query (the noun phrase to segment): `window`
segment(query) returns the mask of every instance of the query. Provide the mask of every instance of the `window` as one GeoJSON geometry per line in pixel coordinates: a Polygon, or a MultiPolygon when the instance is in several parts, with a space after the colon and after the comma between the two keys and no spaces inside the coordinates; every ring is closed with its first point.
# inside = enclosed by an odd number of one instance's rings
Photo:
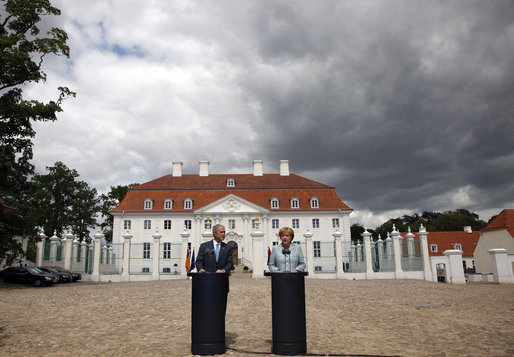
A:
{"type": "Polygon", "coordinates": [[[164,202],[164,209],[167,210],[171,210],[172,208],[172,200],[170,199],[166,199],[164,202]]]}
{"type": "Polygon", "coordinates": [[[236,228],[236,224],[235,219],[229,219],[228,222],[228,228],[232,230],[234,230],[236,228]]]}
{"type": "Polygon", "coordinates": [[[144,220],[144,229],[146,230],[150,230],[151,228],[151,220],[144,220]]]}
{"type": "Polygon", "coordinates": [[[184,209],[192,209],[192,203],[193,205],[192,199],[188,198],[184,200],[184,209]]]}
{"type": "Polygon", "coordinates": [[[150,199],[145,199],[144,204],[144,209],[147,210],[151,210],[153,206],[153,201],[150,199]]]}
{"type": "Polygon", "coordinates": [[[279,219],[272,219],[272,229],[278,229],[280,227],[279,223],[279,219]]]}
{"type": "Polygon", "coordinates": [[[339,218],[333,218],[332,221],[332,227],[334,228],[338,228],[340,227],[339,222],[339,218]]]}
{"type": "Polygon", "coordinates": [[[274,209],[278,209],[279,207],[279,200],[276,198],[272,198],[271,201],[271,208],[274,209]]]}
{"type": "Polygon", "coordinates": [[[171,220],[164,220],[164,229],[166,230],[170,230],[171,228],[171,220]]]}
{"type": "Polygon", "coordinates": [[[312,221],[312,227],[315,228],[319,228],[319,219],[317,218],[313,218],[312,221]]]}
{"type": "Polygon", "coordinates": [[[296,229],[300,228],[300,223],[299,219],[292,219],[292,228],[294,229],[296,229]]]}
{"type": "Polygon", "coordinates": [[[191,229],[192,225],[192,221],[190,220],[185,220],[184,223],[184,228],[187,229],[191,229]]]}
{"type": "Polygon", "coordinates": [[[142,268],[142,272],[145,273],[149,273],[150,271],[151,270],[147,267],[143,267],[145,268],[142,268]]]}
{"type": "Polygon", "coordinates": [[[310,199],[310,202],[311,208],[319,208],[319,201],[317,197],[314,197],[310,199]]]}
{"type": "Polygon", "coordinates": [[[292,200],[291,198],[291,208],[299,208],[299,200],[297,198],[293,198],[292,200]]]}
{"type": "Polygon", "coordinates": [[[187,250],[190,251],[191,251],[191,246],[192,248],[191,243],[191,242],[186,243],[188,244],[188,246],[187,250]]]}
{"type": "Polygon", "coordinates": [[[170,259],[171,257],[171,243],[169,242],[165,242],[163,245],[163,259],[170,259]]]}
{"type": "Polygon", "coordinates": [[[430,244],[430,251],[433,252],[438,252],[438,248],[437,244],[430,244]]]}
{"type": "Polygon", "coordinates": [[[315,271],[317,271],[321,272],[322,271],[322,267],[320,266],[315,266],[315,271]]]}
{"type": "Polygon", "coordinates": [[[146,242],[144,243],[143,244],[143,259],[150,259],[150,243],[146,242]]]}
{"type": "Polygon", "coordinates": [[[462,245],[460,243],[456,243],[454,246],[454,249],[457,250],[462,250],[462,245]]]}
{"type": "Polygon", "coordinates": [[[131,229],[131,220],[124,220],[124,229],[127,230],[131,229]]]}
{"type": "Polygon", "coordinates": [[[259,229],[259,219],[255,218],[256,219],[252,219],[252,229],[259,229]]]}
{"type": "Polygon", "coordinates": [[[228,180],[227,178],[227,187],[235,187],[235,180],[233,178],[229,178],[228,180]]]}
{"type": "Polygon", "coordinates": [[[320,241],[314,241],[313,244],[313,249],[314,257],[321,257],[321,252],[320,241]]]}
{"type": "Polygon", "coordinates": [[[167,267],[165,268],[163,268],[163,273],[170,273],[171,272],[171,268],[167,267]]]}
{"type": "Polygon", "coordinates": [[[210,218],[206,218],[204,222],[204,226],[205,230],[209,230],[212,229],[212,222],[210,218]]]}

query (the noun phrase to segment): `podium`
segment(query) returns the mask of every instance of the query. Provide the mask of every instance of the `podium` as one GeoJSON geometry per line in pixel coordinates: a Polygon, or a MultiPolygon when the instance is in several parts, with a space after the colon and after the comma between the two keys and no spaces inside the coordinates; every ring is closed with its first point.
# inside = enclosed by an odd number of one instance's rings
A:
{"type": "Polygon", "coordinates": [[[195,355],[202,355],[225,354],[225,317],[229,282],[228,278],[231,273],[205,273],[188,273],[187,275],[192,277],[192,320],[191,335],[192,333],[191,353],[195,355]]]}
{"type": "Polygon", "coordinates": [[[271,276],[272,294],[272,332],[273,336],[272,353],[283,355],[297,355],[306,353],[306,323],[305,300],[305,290],[304,277],[309,274],[306,272],[290,273],[286,272],[280,273],[265,272],[264,276],[271,276]]]}

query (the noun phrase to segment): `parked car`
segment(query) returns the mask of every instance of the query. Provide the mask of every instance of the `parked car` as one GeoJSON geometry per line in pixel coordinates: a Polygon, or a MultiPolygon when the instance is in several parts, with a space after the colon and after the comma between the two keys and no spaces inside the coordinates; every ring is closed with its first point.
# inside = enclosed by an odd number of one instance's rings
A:
{"type": "Polygon", "coordinates": [[[82,277],[81,273],[77,272],[72,272],[67,269],[61,267],[53,266],[52,268],[56,269],[57,270],[68,274],[72,276],[72,281],[75,282],[82,279],[82,277]]]}
{"type": "Polygon", "coordinates": [[[35,267],[9,267],[0,272],[0,277],[6,282],[18,283],[27,284],[32,284],[38,287],[43,285],[52,286],[56,281],[58,277],[54,276],[35,267]]]}
{"type": "Polygon", "coordinates": [[[59,283],[72,282],[73,280],[73,276],[72,278],[71,274],[66,273],[59,270],[54,267],[46,266],[42,266],[37,268],[39,269],[50,274],[58,275],[59,279],[59,283]]]}

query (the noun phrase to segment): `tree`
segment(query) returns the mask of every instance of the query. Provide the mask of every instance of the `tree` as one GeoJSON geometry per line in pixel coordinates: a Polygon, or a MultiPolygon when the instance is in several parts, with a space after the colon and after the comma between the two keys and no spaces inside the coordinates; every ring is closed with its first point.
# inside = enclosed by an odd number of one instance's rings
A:
{"type": "Polygon", "coordinates": [[[103,222],[99,225],[102,229],[106,241],[112,242],[113,217],[110,213],[110,211],[120,204],[126,195],[128,189],[138,185],[140,185],[136,183],[125,185],[111,186],[108,194],[102,194],[100,198],[102,203],[101,204],[101,211],[103,222]]]}
{"type": "Polygon", "coordinates": [[[33,156],[32,149],[32,139],[36,133],[32,127],[32,121],[55,121],[57,113],[62,111],[61,104],[64,98],[76,95],[66,87],[58,87],[59,93],[56,101],[45,103],[35,100],[24,100],[22,86],[32,82],[43,82],[47,79],[42,67],[44,59],[49,54],[69,56],[69,48],[66,44],[67,34],[62,29],[52,28],[42,37],[38,25],[43,15],[60,15],[60,10],[52,6],[49,0],[0,0],[0,169],[0,196],[7,204],[16,208],[15,213],[19,218],[0,216],[0,223],[10,219],[10,229],[6,226],[0,227],[2,237],[0,251],[0,259],[4,257],[4,252],[8,250],[14,238],[13,234],[29,235],[34,233],[34,227],[24,217],[25,210],[20,208],[29,186],[28,178],[34,171],[34,167],[30,162],[33,156]]]}
{"type": "Polygon", "coordinates": [[[90,187],[86,182],[76,180],[79,176],[78,172],[73,169],[69,169],[63,162],[57,162],[51,167],[47,167],[48,175],[37,174],[33,176],[32,192],[26,198],[32,207],[38,207],[33,212],[33,216],[32,220],[36,226],[42,227],[44,231],[53,234],[62,235],[66,230],[70,229],[73,233],[77,235],[80,241],[84,240],[89,241],[89,229],[96,227],[96,217],[100,210],[99,202],[96,189],[90,187]]]}
{"type": "Polygon", "coordinates": [[[464,209],[458,209],[454,211],[438,212],[425,211],[420,215],[416,213],[412,215],[405,215],[401,217],[391,219],[376,228],[376,233],[381,235],[382,238],[386,237],[388,232],[392,231],[393,223],[396,227],[397,231],[402,232],[406,232],[410,226],[412,231],[418,231],[422,223],[429,232],[442,231],[462,231],[464,226],[471,226],[473,230],[479,230],[485,227],[486,223],[478,218],[479,216],[464,209]]]}

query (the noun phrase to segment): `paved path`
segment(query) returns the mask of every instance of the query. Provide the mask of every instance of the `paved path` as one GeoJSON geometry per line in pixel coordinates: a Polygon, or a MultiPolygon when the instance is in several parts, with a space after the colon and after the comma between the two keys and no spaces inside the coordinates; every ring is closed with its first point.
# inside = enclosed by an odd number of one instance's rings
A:
{"type": "MultiPolygon", "coordinates": [[[[394,281],[390,280],[353,281],[339,280],[307,280],[306,285],[307,335],[307,350],[310,355],[451,356],[514,356],[514,285],[477,284],[455,285],[409,280],[394,281]]],[[[0,291],[0,356],[190,356],[190,316],[191,280],[172,280],[164,281],[96,284],[84,282],[49,287],[0,291]]],[[[268,355],[271,350],[271,311],[270,280],[266,279],[251,279],[249,274],[232,274],[226,324],[228,350],[227,356],[268,355]]]]}

